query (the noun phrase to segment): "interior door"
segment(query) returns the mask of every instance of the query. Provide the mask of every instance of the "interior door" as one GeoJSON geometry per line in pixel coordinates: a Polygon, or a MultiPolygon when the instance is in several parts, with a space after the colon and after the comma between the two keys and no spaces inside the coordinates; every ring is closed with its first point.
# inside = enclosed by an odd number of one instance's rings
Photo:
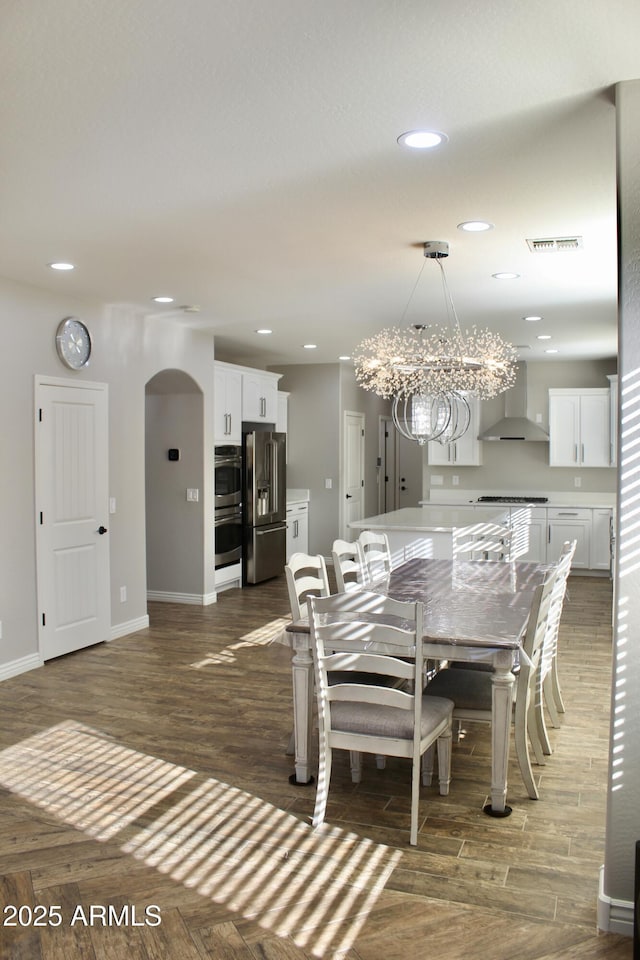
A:
{"type": "Polygon", "coordinates": [[[343,456],[344,466],[342,526],[342,537],[347,540],[354,539],[353,532],[349,528],[349,523],[362,519],[364,515],[364,435],[365,419],[364,414],[346,411],[344,415],[344,445],[343,456]]]}
{"type": "Polygon", "coordinates": [[[38,610],[41,656],[47,660],[110,638],[110,595],[108,513],[108,397],[106,385],[37,377],[35,437],[38,610]]]}
{"type": "Polygon", "coordinates": [[[424,447],[404,437],[396,431],[397,436],[396,441],[397,463],[396,472],[398,488],[398,496],[397,500],[398,508],[409,507],[417,507],[423,496],[423,455],[424,447]]]}

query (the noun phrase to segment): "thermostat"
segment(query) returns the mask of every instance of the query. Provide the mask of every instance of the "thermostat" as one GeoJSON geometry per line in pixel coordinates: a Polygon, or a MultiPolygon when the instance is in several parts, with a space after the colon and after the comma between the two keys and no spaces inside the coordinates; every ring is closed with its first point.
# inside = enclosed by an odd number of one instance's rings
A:
{"type": "Polygon", "coordinates": [[[180,458],[180,450],[177,448],[170,448],[168,451],[168,461],[178,461],[180,458]]]}

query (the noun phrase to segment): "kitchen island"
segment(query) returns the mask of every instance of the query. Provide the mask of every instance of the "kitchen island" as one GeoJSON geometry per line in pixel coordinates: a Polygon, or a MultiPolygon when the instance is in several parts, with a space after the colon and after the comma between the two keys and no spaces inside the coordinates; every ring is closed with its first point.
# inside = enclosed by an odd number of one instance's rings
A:
{"type": "Polygon", "coordinates": [[[409,507],[349,523],[354,539],[364,530],[380,531],[387,534],[392,555],[392,563],[394,567],[407,560],[418,557],[422,558],[453,559],[453,532],[455,528],[478,522],[505,524],[509,522],[509,508],[503,504],[483,505],[467,504],[463,505],[448,505],[409,507]]]}

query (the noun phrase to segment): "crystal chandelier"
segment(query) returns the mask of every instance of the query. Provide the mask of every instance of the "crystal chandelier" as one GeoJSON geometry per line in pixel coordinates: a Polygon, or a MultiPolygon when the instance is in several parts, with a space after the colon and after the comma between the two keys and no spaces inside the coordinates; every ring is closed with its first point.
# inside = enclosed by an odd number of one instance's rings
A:
{"type": "MultiPolygon", "coordinates": [[[[408,328],[389,328],[364,341],[355,349],[354,360],[356,379],[362,387],[384,398],[393,400],[392,412],[394,423],[403,436],[422,444],[434,440],[450,442],[462,436],[470,425],[469,395],[487,400],[510,388],[516,379],[516,348],[488,329],[477,330],[476,326],[462,332],[448,287],[442,261],[448,254],[448,244],[444,242],[428,242],[424,244],[424,258],[435,260],[440,269],[447,311],[447,325],[418,324],[408,328]]],[[[405,316],[422,273],[423,265],[405,310],[405,316]]]]}

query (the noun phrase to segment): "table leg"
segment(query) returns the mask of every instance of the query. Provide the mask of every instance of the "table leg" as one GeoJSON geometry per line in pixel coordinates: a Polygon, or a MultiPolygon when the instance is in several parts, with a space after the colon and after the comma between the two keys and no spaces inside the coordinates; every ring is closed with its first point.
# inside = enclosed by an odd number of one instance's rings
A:
{"type": "Polygon", "coordinates": [[[289,777],[290,784],[307,785],[314,783],[314,777],[310,775],[309,769],[312,726],[312,712],[314,689],[313,662],[309,646],[309,637],[302,635],[293,639],[292,676],[293,698],[295,755],[295,773],[289,777]]]}
{"type": "Polygon", "coordinates": [[[487,814],[496,817],[506,817],[513,811],[506,803],[508,766],[515,680],[512,670],[514,656],[512,651],[504,650],[496,653],[494,657],[492,680],[492,768],[491,801],[484,809],[487,814]]]}

